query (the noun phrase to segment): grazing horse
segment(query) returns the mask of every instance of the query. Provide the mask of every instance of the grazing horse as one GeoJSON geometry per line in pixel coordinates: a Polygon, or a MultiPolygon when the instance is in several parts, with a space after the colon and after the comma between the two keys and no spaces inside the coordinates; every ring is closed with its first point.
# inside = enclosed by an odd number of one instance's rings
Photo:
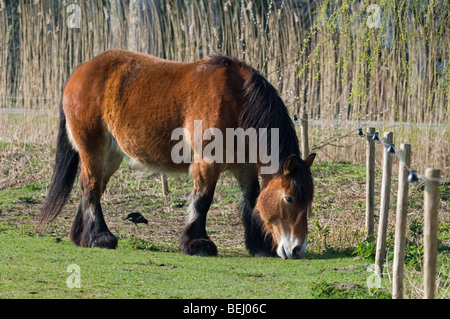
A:
{"type": "MultiPolygon", "coordinates": [[[[113,50],[102,53],[81,65],[73,72],[63,91],[55,166],[49,191],[40,216],[40,222],[50,222],[60,213],[70,194],[80,165],[80,182],[81,196],[69,237],[76,246],[88,247],[117,248],[117,239],[109,230],[104,219],[100,201],[109,179],[119,167],[124,157],[135,163],[166,173],[190,173],[194,181],[193,196],[186,225],[180,241],[180,249],[189,255],[217,256],[217,248],[205,231],[206,218],[220,173],[228,169],[236,177],[244,196],[239,206],[245,230],[245,244],[251,255],[278,256],[284,258],[300,258],[305,251],[307,232],[307,208],[313,199],[313,185],[310,168],[315,156],[311,154],[305,160],[301,159],[296,132],[286,108],[274,87],[257,71],[240,61],[216,54],[192,63],[176,63],[148,55],[121,50],[113,50]],[[200,120],[202,135],[213,130],[241,129],[248,133],[252,127],[260,138],[261,129],[266,129],[266,150],[277,155],[276,169],[268,173],[261,173],[266,166],[260,156],[250,158],[250,133],[245,138],[245,143],[231,143],[229,136],[222,150],[216,146],[215,155],[227,154],[227,161],[201,157],[196,161],[188,161],[203,153],[208,145],[208,137],[196,144],[196,124],[200,120]],[[185,161],[173,160],[174,149],[182,142],[172,138],[177,129],[181,129],[185,147],[191,152],[185,161]],[[249,151],[243,161],[236,161],[240,146],[249,151]],[[259,174],[263,183],[260,189],[259,174]]],[[[220,141],[216,135],[211,143],[220,141]]],[[[209,132],[209,142],[213,138],[209,132]]]]}

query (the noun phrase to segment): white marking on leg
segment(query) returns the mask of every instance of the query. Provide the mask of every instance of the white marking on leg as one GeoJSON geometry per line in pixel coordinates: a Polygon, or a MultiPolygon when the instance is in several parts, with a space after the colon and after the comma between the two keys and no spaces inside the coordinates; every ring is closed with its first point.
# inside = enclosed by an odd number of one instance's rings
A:
{"type": "Polygon", "coordinates": [[[191,224],[197,220],[199,216],[198,212],[194,209],[194,200],[192,200],[188,208],[188,213],[187,224],[191,224]]]}
{"type": "Polygon", "coordinates": [[[89,218],[92,222],[94,222],[96,221],[96,217],[94,211],[95,213],[95,207],[92,206],[94,205],[88,205],[85,212],[85,216],[89,218]]]}

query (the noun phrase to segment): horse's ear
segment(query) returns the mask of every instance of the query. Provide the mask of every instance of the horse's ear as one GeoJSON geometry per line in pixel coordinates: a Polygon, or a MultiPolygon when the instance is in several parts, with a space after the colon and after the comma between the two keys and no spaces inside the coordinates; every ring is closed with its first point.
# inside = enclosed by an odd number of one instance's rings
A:
{"type": "Polygon", "coordinates": [[[297,164],[296,156],[297,155],[293,154],[289,156],[288,156],[285,161],[283,165],[283,175],[288,175],[292,173],[295,168],[297,164]]]}
{"type": "Polygon", "coordinates": [[[316,156],[316,153],[313,153],[311,154],[304,160],[306,164],[310,167],[311,167],[314,160],[316,156]]]}

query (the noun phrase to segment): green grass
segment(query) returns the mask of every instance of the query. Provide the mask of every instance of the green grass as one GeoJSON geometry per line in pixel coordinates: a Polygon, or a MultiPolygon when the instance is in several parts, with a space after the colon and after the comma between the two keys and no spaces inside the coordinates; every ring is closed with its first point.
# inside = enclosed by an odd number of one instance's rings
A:
{"type": "Polygon", "coordinates": [[[1,248],[0,253],[0,298],[330,298],[341,295],[353,298],[368,298],[372,296],[365,287],[368,276],[366,260],[356,260],[351,256],[343,254],[321,255],[308,255],[302,260],[284,260],[277,258],[261,258],[249,257],[243,249],[221,249],[218,257],[211,258],[187,256],[167,246],[162,246],[154,243],[142,247],[143,241],[139,241],[137,246],[133,239],[121,240],[117,250],[89,249],[74,247],[67,239],[60,240],[50,237],[20,235],[5,225],[0,233],[1,248]],[[73,273],[66,270],[71,263],[80,266],[80,288],[68,288],[66,281],[73,273]],[[310,289],[316,285],[341,287],[334,293],[321,293],[316,289],[310,289]]]}
{"type": "MultiPolygon", "coordinates": [[[[44,236],[36,236],[35,223],[48,188],[54,155],[49,148],[24,149],[21,145],[0,145],[9,151],[1,153],[5,164],[0,171],[0,298],[383,298],[390,297],[390,276],[383,277],[381,289],[368,291],[367,282],[374,275],[369,265],[373,264],[374,242],[364,241],[365,166],[343,162],[318,161],[312,168],[316,190],[312,217],[309,221],[308,250],[303,260],[282,260],[278,258],[251,258],[243,247],[243,229],[236,207],[242,195],[236,181],[227,174],[219,180],[207,221],[207,231],[219,248],[219,257],[205,258],[187,256],[179,252],[177,246],[184,224],[193,184],[190,178],[168,177],[170,195],[168,199],[162,199],[159,174],[144,173],[130,169],[126,162],[112,178],[102,202],[108,225],[119,240],[118,250],[83,249],[73,246],[67,239],[78,197],[78,181],[68,203],[58,218],[38,232],[44,236]],[[79,265],[81,273],[81,287],[70,289],[65,282],[71,274],[66,271],[70,264],[79,265]],[[123,216],[134,211],[140,212],[149,219],[149,227],[137,227],[124,221],[123,216]]],[[[422,273],[421,269],[422,259],[423,187],[413,186],[410,192],[410,220],[407,247],[407,278],[405,282],[406,298],[421,298],[422,273]]],[[[450,186],[446,185],[440,188],[441,203],[438,266],[438,298],[448,298],[448,278],[450,227],[448,198],[450,186]]],[[[389,264],[392,264],[393,227],[396,219],[391,215],[388,242],[389,264]]],[[[376,169],[376,180],[381,181],[381,172],[376,169]]],[[[392,190],[396,189],[396,180],[394,175],[392,190]]],[[[375,196],[378,204],[379,194],[378,187],[375,196]]],[[[396,211],[394,199],[392,210],[396,211]]],[[[387,268],[387,272],[392,273],[392,268],[387,268]]]]}
{"type": "Polygon", "coordinates": [[[35,193],[35,190],[25,187],[23,188],[18,188],[2,190],[0,193],[0,202],[1,206],[6,207],[10,207],[15,204],[20,203],[27,203],[36,204],[40,202],[34,197],[35,193]]]}

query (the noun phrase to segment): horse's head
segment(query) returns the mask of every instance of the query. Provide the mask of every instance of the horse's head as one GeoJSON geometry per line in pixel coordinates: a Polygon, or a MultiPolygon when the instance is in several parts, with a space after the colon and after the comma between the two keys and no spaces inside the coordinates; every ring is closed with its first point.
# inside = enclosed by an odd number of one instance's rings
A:
{"type": "Polygon", "coordinates": [[[293,259],[302,257],[306,249],[307,235],[307,208],[311,204],[313,197],[313,185],[310,167],[311,166],[316,154],[311,154],[303,161],[298,156],[290,155],[283,164],[281,172],[275,175],[266,182],[258,198],[255,208],[255,212],[259,214],[266,231],[271,234],[277,247],[277,254],[284,259],[289,258],[293,259]]]}

